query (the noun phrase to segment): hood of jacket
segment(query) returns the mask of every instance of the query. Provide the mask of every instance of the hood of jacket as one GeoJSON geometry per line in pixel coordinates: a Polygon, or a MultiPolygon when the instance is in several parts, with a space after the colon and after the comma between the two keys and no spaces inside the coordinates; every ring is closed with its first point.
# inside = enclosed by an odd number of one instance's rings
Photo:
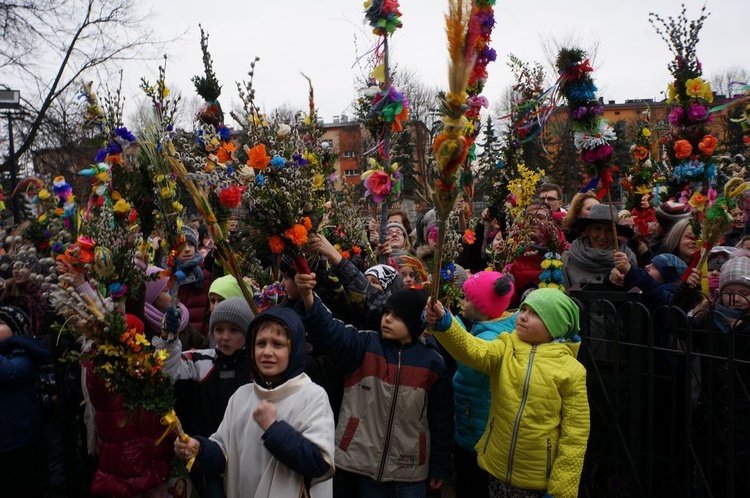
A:
{"type": "Polygon", "coordinates": [[[263,312],[253,319],[249,326],[246,345],[250,356],[252,373],[254,381],[265,388],[275,387],[304,372],[306,364],[307,349],[306,344],[306,335],[302,321],[293,309],[277,306],[263,312]],[[257,369],[254,346],[259,323],[270,320],[284,324],[290,332],[289,351],[289,364],[281,382],[271,386],[257,369]]]}

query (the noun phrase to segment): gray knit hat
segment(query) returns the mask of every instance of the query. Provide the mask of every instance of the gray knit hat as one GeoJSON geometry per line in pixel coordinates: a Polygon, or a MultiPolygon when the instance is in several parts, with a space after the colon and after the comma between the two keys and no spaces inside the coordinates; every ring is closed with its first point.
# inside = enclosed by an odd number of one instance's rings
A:
{"type": "Polygon", "coordinates": [[[727,285],[734,284],[739,284],[750,287],[750,258],[748,252],[743,250],[737,250],[721,268],[719,280],[719,289],[721,293],[727,285]]]}
{"type": "Polygon", "coordinates": [[[250,323],[254,317],[252,310],[244,298],[237,297],[233,297],[220,302],[216,306],[210,316],[209,329],[212,333],[215,325],[221,322],[230,323],[237,326],[246,333],[250,323]]]}

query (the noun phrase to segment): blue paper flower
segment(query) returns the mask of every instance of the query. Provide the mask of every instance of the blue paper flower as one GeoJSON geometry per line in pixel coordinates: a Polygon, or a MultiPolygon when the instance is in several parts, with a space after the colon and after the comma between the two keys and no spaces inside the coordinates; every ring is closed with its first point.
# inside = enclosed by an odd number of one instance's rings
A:
{"type": "Polygon", "coordinates": [[[454,277],[455,271],[455,266],[453,262],[446,264],[441,270],[441,278],[444,280],[450,280],[454,277]]]}
{"type": "Polygon", "coordinates": [[[286,163],[286,160],[282,157],[278,155],[275,155],[271,160],[269,165],[278,168],[276,169],[280,169],[284,167],[286,163]]]}
{"type": "Polygon", "coordinates": [[[262,186],[266,184],[266,179],[263,174],[257,174],[254,180],[254,183],[259,186],[262,186]]]}

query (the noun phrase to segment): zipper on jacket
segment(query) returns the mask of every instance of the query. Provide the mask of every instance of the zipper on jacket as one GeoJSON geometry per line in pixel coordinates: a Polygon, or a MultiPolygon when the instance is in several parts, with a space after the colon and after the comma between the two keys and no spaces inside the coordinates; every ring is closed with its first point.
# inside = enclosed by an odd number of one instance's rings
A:
{"type": "Polygon", "coordinates": [[[483,453],[486,453],[487,447],[494,428],[494,417],[490,420],[489,429],[485,442],[483,450],[483,453]]]}
{"type": "Polygon", "coordinates": [[[528,395],[531,373],[537,346],[535,343],[532,347],[527,368],[524,384],[521,402],[517,413],[512,435],[508,461],[508,465],[506,475],[506,482],[511,485],[511,477],[512,475],[514,455],[516,447],[522,414],[524,410],[528,395]]]}
{"type": "Polygon", "coordinates": [[[377,481],[381,481],[385,468],[390,448],[390,443],[394,423],[394,419],[398,397],[398,393],[400,385],[401,369],[401,358],[403,347],[400,347],[398,354],[398,360],[396,376],[394,386],[393,395],[389,412],[388,421],[382,456],[379,469],[378,470],[377,481]]]}
{"type": "Polygon", "coordinates": [[[552,464],[551,453],[552,446],[551,441],[551,440],[548,436],[547,441],[547,455],[546,478],[549,479],[551,475],[552,464]]]}

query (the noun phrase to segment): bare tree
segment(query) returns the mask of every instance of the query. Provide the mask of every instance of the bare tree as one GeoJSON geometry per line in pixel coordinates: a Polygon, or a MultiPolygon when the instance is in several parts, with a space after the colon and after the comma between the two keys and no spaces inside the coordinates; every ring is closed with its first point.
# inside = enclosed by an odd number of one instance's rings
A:
{"type": "Polygon", "coordinates": [[[744,85],[750,84],[750,71],[746,68],[739,66],[733,66],[721,71],[713,74],[711,78],[711,87],[717,94],[725,96],[730,99],[740,92],[740,88],[744,85]]]}
{"type": "Polygon", "coordinates": [[[110,70],[124,61],[151,59],[156,55],[156,49],[160,48],[147,22],[148,14],[142,14],[137,0],[23,0],[0,3],[0,32],[7,47],[0,55],[0,66],[9,79],[23,82],[22,103],[27,118],[18,131],[17,147],[13,158],[7,157],[2,169],[6,170],[33,147],[56,103],[71,99],[70,92],[76,91],[84,74],[98,72],[99,80],[107,80],[110,70]]]}

